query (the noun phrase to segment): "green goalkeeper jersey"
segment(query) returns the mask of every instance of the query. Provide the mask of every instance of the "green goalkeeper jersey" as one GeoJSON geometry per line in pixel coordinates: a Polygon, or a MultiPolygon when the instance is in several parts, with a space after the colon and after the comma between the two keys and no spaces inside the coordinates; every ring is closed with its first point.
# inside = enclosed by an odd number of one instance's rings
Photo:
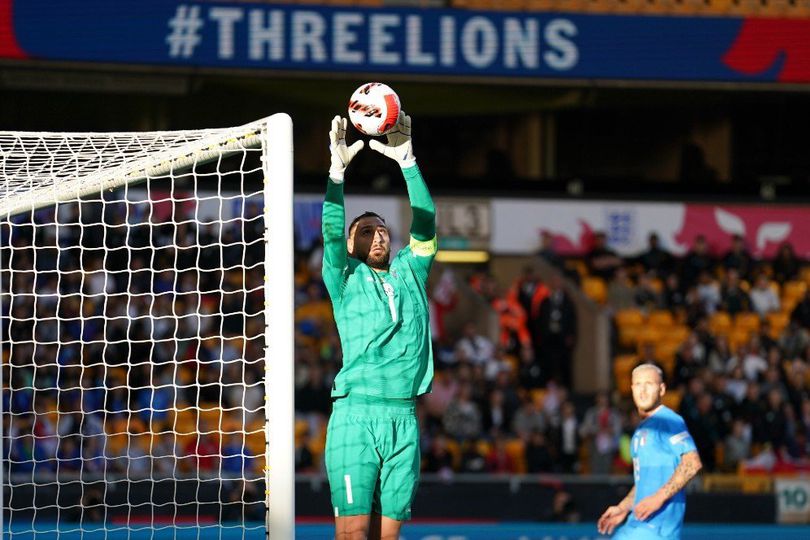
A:
{"type": "Polygon", "coordinates": [[[437,249],[434,205],[418,167],[414,166],[403,170],[413,214],[409,245],[398,252],[391,262],[387,272],[377,272],[361,261],[347,255],[343,185],[329,180],[323,208],[322,226],[324,239],[323,278],[331,300],[343,351],[343,365],[333,384],[332,397],[340,397],[353,393],[389,398],[412,398],[430,391],[433,377],[433,363],[426,288],[429,271],[437,249]]]}

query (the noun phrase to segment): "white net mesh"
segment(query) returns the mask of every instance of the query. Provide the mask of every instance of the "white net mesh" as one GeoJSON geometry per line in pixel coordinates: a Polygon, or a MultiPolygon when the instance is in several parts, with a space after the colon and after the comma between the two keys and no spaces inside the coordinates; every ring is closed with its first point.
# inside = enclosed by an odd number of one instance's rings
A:
{"type": "Polygon", "coordinates": [[[265,301],[262,124],[237,129],[143,134],[0,134],[0,212],[14,215],[2,217],[3,419],[4,538],[104,538],[119,530],[154,537],[174,537],[184,531],[197,538],[211,536],[209,528],[233,538],[265,536],[265,352],[265,301]]]}

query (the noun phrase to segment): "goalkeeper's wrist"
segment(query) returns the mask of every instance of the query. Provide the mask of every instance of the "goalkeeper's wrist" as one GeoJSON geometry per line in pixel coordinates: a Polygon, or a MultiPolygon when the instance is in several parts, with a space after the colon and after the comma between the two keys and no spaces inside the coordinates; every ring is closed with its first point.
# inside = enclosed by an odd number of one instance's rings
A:
{"type": "Polygon", "coordinates": [[[414,167],[417,163],[415,157],[412,157],[405,160],[399,161],[398,162],[399,165],[402,170],[408,169],[414,167]]]}
{"type": "Polygon", "coordinates": [[[340,171],[330,170],[329,173],[329,178],[333,183],[338,184],[342,184],[344,181],[344,171],[340,171]]]}

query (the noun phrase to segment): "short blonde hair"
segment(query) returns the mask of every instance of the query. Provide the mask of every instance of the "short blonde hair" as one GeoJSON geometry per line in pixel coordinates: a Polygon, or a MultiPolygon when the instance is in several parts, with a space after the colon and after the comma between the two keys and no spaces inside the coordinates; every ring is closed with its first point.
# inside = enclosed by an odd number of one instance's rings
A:
{"type": "Polygon", "coordinates": [[[638,371],[646,369],[650,369],[655,371],[659,376],[660,381],[663,383],[664,381],[664,373],[660,367],[652,363],[642,363],[637,366],[633,369],[631,373],[631,377],[638,371]]]}

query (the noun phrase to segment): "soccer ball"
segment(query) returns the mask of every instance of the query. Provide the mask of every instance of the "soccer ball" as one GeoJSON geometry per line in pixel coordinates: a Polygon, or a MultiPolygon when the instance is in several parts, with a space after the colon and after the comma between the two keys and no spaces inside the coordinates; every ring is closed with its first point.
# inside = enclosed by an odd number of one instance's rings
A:
{"type": "Polygon", "coordinates": [[[398,95],[387,85],[375,81],[361,85],[351,96],[348,107],[349,120],[361,133],[371,136],[381,136],[391,131],[396,127],[401,107],[398,95]]]}

